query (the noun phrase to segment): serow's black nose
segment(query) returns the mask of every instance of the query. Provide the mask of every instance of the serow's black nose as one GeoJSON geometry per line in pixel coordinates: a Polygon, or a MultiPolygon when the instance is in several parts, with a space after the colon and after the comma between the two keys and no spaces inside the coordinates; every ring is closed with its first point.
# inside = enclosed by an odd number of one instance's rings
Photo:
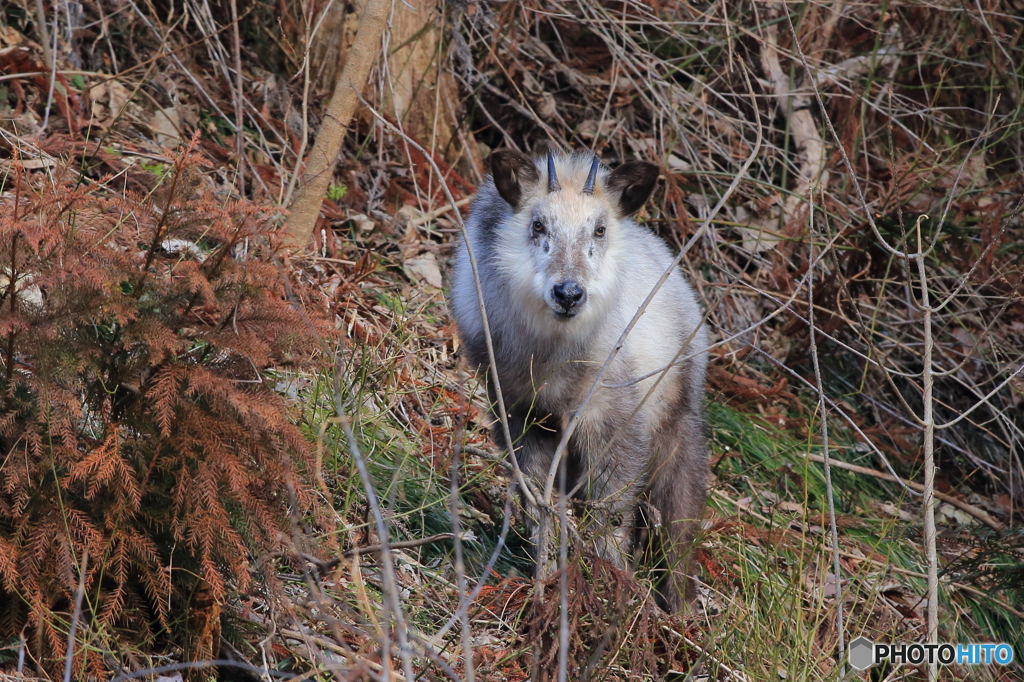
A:
{"type": "Polygon", "coordinates": [[[573,281],[567,281],[553,286],[552,291],[552,296],[555,302],[568,311],[578,305],[584,297],[585,291],[579,284],[573,281]]]}

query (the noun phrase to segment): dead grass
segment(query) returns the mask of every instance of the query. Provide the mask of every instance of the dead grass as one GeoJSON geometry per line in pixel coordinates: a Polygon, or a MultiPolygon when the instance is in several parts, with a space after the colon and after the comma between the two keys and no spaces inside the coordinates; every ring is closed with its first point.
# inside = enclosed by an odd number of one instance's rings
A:
{"type": "MultiPolygon", "coordinates": [[[[454,131],[446,140],[429,127],[414,134],[437,157],[457,200],[470,195],[488,148],[529,148],[542,141],[596,150],[609,164],[640,157],[662,164],[664,183],[641,217],[671,243],[681,244],[694,232],[750,153],[760,121],[766,145],[734,195],[683,264],[700,293],[717,339],[744,334],[716,348],[709,397],[715,487],[698,557],[704,586],[694,615],[680,622],[652,609],[646,577],[628,578],[581,556],[570,565],[570,679],[822,680],[836,678],[836,601],[822,468],[803,455],[822,449],[809,349],[806,277],[813,277],[816,327],[834,459],[920,481],[923,452],[920,379],[923,334],[912,273],[880,241],[902,250],[922,213],[931,297],[948,303],[935,317],[936,356],[936,419],[956,423],[938,433],[938,490],[989,514],[1005,528],[985,531],[957,507],[940,504],[941,639],[1012,642],[1021,655],[1020,508],[1024,500],[1024,468],[1020,460],[1024,303],[1021,299],[1022,85],[1019,3],[888,2],[788,4],[810,72],[798,60],[781,3],[652,3],[545,0],[522,3],[450,3],[433,16],[445,49],[429,51],[432,70],[455,83],[459,102],[436,108],[454,131]],[[753,79],[758,111],[750,106],[743,73],[753,79]]],[[[350,129],[309,254],[294,265],[318,287],[345,333],[336,376],[280,376],[280,388],[301,399],[303,425],[318,444],[320,472],[306,483],[338,514],[337,534],[296,518],[295,545],[312,558],[276,557],[258,590],[236,596],[225,611],[223,655],[306,678],[380,678],[385,635],[395,670],[403,668],[389,617],[381,553],[344,559],[345,550],[382,544],[336,407],[349,417],[394,542],[451,532],[456,512],[470,588],[483,583],[467,619],[476,680],[522,680],[557,653],[557,599],[532,607],[524,547],[515,521],[503,535],[508,473],[484,434],[486,407],[477,380],[462,373],[441,287],[455,227],[429,166],[397,138],[365,116],[350,129]],[[457,463],[456,504],[451,502],[452,463],[457,463]]],[[[0,157],[24,156],[45,172],[52,158],[75,158],[87,183],[108,174],[107,191],[145,190],[170,159],[167,149],[199,128],[212,168],[203,187],[220,197],[237,194],[240,167],[248,197],[274,203],[288,195],[298,156],[322,112],[319,56],[304,62],[305,41],[327,3],[283,15],[281,32],[265,19],[269,4],[241,5],[244,93],[237,99],[227,8],[187,1],[173,20],[149,5],[96,1],[77,18],[58,13],[59,73],[47,117],[50,84],[28,4],[10,3],[0,20],[0,157]],[[243,106],[245,158],[236,154],[235,102],[243,106]],[[90,43],[72,29],[97,32],[90,43]]],[[[873,477],[834,469],[846,638],[922,639],[926,630],[920,497],[873,477]]],[[[465,678],[465,643],[458,620],[436,637],[460,605],[452,539],[391,551],[415,669],[428,679],[465,678]]],[[[120,665],[136,670],[178,660],[179,652],[152,647],[119,654],[120,665]]],[[[1021,670],[948,668],[942,679],[1009,680],[1021,670]]],[[[336,2],[318,33],[343,44],[351,30],[336,2]]],[[[370,100],[382,107],[399,71],[393,63],[376,71],[370,100]]],[[[871,679],[926,679],[923,670],[877,670],[871,679]]],[[[0,650],[2,669],[17,668],[18,640],[0,650]]],[[[338,48],[310,39],[311,56],[338,48]]]]}

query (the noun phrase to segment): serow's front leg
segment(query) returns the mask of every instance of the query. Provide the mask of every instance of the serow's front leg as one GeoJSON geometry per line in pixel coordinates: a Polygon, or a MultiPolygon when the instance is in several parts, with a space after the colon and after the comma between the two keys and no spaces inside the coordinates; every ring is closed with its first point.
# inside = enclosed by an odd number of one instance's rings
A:
{"type": "MultiPolygon", "coordinates": [[[[538,503],[542,503],[543,490],[561,434],[560,430],[551,426],[554,419],[550,416],[536,418],[522,412],[512,412],[509,416],[509,429],[514,440],[513,446],[516,460],[538,503]]],[[[542,550],[542,544],[547,540],[541,535],[551,535],[547,531],[551,526],[550,520],[542,515],[542,509],[532,502],[525,491],[520,491],[520,497],[525,514],[525,523],[531,544],[532,557],[538,568],[538,576],[545,575],[555,567],[548,558],[553,554],[542,550]],[[545,565],[540,565],[543,556],[545,565]]],[[[495,440],[505,447],[506,452],[511,452],[503,436],[500,425],[495,425],[495,440]]]]}
{"type": "Polygon", "coordinates": [[[646,484],[648,469],[648,445],[646,437],[639,425],[626,421],[627,412],[597,421],[584,420],[574,436],[572,445],[582,466],[579,496],[585,501],[586,511],[583,518],[583,533],[590,535],[597,555],[623,569],[627,568],[639,497],[646,484]]]}

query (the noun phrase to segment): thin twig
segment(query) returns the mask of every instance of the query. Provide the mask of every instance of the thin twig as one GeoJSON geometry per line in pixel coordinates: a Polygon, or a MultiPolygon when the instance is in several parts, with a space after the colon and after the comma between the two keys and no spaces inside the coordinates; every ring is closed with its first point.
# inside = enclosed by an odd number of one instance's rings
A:
{"type": "Polygon", "coordinates": [[[245,151],[244,115],[244,101],[243,78],[241,56],[241,44],[237,6],[237,0],[230,0],[230,6],[233,29],[233,46],[236,76],[234,85],[235,105],[236,152],[238,159],[236,172],[239,196],[245,197],[245,175],[244,171],[245,151]]]}
{"type": "MultiPolygon", "coordinates": [[[[327,560],[322,560],[303,552],[298,553],[281,551],[269,553],[261,557],[257,564],[263,563],[269,558],[295,556],[316,566],[319,571],[326,573],[339,565],[346,560],[364,555],[381,553],[385,548],[383,544],[374,544],[346,550],[341,557],[337,557],[327,560]]],[[[456,534],[451,532],[432,535],[427,537],[410,540],[389,542],[386,547],[390,550],[414,548],[456,538],[456,534]]]]}
{"type": "MultiPolygon", "coordinates": [[[[842,594],[842,567],[840,562],[838,533],[836,519],[833,482],[832,483],[828,428],[828,412],[824,397],[825,393],[820,366],[815,330],[813,283],[815,278],[811,269],[807,281],[808,295],[809,341],[818,396],[818,411],[824,455],[822,459],[825,479],[835,590],[834,602],[836,606],[836,626],[838,638],[835,655],[839,668],[839,679],[845,678],[845,641],[842,594]]],[[[810,254],[813,261],[814,225],[814,216],[815,208],[813,203],[814,187],[808,189],[811,205],[808,217],[810,241],[810,254]]]]}
{"type": "Polygon", "coordinates": [[[291,675],[272,669],[259,668],[246,663],[229,659],[216,659],[204,661],[184,662],[143,669],[123,674],[113,678],[110,682],[122,682],[129,680],[160,675],[163,673],[217,667],[228,667],[241,669],[258,676],[267,675],[280,679],[289,679],[291,675]]]}
{"type": "MultiPolygon", "coordinates": [[[[895,471],[891,464],[872,439],[868,437],[854,419],[842,409],[827,395],[822,396],[833,412],[842,417],[847,423],[875,453],[891,473],[893,481],[899,483],[910,495],[919,495],[920,493],[909,486],[895,471]]],[[[819,394],[817,386],[756,345],[751,345],[752,349],[774,365],[799,381],[813,391],[819,394]]]]}
{"type": "Polygon", "coordinates": [[[470,204],[473,197],[467,197],[452,204],[448,204],[413,218],[408,221],[408,226],[413,227],[428,223],[445,214],[453,210],[457,211],[461,208],[470,204]]]}
{"type": "MultiPolygon", "coordinates": [[[[391,549],[405,549],[418,547],[446,540],[451,540],[459,537],[456,532],[449,532],[447,533],[441,533],[418,539],[412,540],[389,542],[387,546],[391,549]]],[[[376,544],[367,546],[354,548],[346,551],[343,556],[347,559],[357,556],[381,552],[385,549],[383,544],[376,544]]],[[[326,566],[332,567],[338,563],[336,559],[325,563],[326,566]]]]}
{"type": "MultiPolygon", "coordinates": [[[[1002,530],[1005,526],[984,511],[951,495],[934,490],[934,495],[939,499],[967,513],[995,530],[1002,530]]],[[[870,476],[890,482],[900,482],[893,476],[885,472],[832,459],[831,466],[857,473],[870,476]]],[[[924,485],[912,481],[902,481],[902,484],[923,493],[924,485]]],[[[824,463],[824,457],[811,453],[803,455],[812,461],[824,463]]]]}
{"type": "Polygon", "coordinates": [[[889,245],[879,230],[872,211],[867,203],[862,186],[853,167],[842,141],[835,129],[821,96],[817,80],[814,76],[799,41],[799,37],[794,26],[788,3],[782,4],[788,22],[794,45],[802,65],[813,88],[816,101],[822,116],[829,130],[844,163],[849,178],[854,187],[865,216],[877,241],[886,251],[900,259],[910,259],[912,255],[898,250],[889,245]]]}
{"type": "Polygon", "coordinates": [[[685,635],[680,633],[666,625],[662,625],[662,630],[675,636],[702,655],[712,661],[718,666],[732,679],[737,680],[737,682],[749,682],[745,674],[731,667],[725,663],[685,635]]]}
{"type": "MultiPolygon", "coordinates": [[[[43,49],[44,63],[49,71],[55,70],[56,66],[56,62],[54,54],[51,47],[47,25],[45,9],[42,0],[35,0],[36,20],[39,37],[39,42],[43,49]]],[[[56,34],[56,25],[54,31],[56,34]]]]}
{"type": "MultiPolygon", "coordinates": [[[[922,320],[924,339],[922,381],[923,385],[924,471],[924,484],[923,497],[925,548],[927,558],[928,588],[927,621],[927,638],[929,644],[938,644],[938,567],[935,519],[935,432],[932,365],[934,344],[932,332],[932,310],[929,299],[928,280],[925,265],[925,256],[922,247],[921,222],[928,217],[922,214],[916,221],[917,251],[915,258],[920,279],[920,299],[919,308],[923,315],[922,320]]],[[[937,663],[933,662],[928,667],[929,682],[937,681],[937,663]]]]}
{"type": "Polygon", "coordinates": [[[87,546],[83,551],[80,567],[79,583],[76,590],[74,608],[68,635],[63,682],[71,682],[75,644],[75,638],[79,621],[81,617],[85,590],[85,585],[88,567],[89,551],[87,546]]]}
{"type": "Polygon", "coordinates": [[[461,541],[459,537],[460,519],[460,508],[458,474],[462,452],[461,444],[464,439],[464,417],[463,415],[458,433],[460,437],[456,439],[451,466],[450,485],[450,510],[454,535],[456,584],[459,597],[459,611],[462,615],[461,622],[462,628],[461,637],[462,641],[464,670],[467,682],[473,682],[475,677],[472,640],[472,632],[468,612],[465,567],[461,541]]]}
{"type": "MultiPolygon", "coordinates": [[[[47,128],[50,116],[56,84],[56,77],[57,73],[56,64],[57,40],[58,30],[58,7],[55,2],[54,7],[54,23],[53,40],[52,45],[47,48],[51,62],[49,65],[49,82],[43,120],[40,125],[40,131],[44,131],[47,128]]],[[[38,5],[41,9],[41,0],[37,0],[38,5]]],[[[69,125],[72,121],[68,121],[69,125]]]]}
{"type": "MultiPolygon", "coordinates": [[[[394,618],[399,641],[399,650],[406,680],[413,680],[411,657],[405,620],[402,611],[397,579],[388,538],[389,530],[383,516],[366,462],[362,456],[348,417],[342,404],[341,379],[342,369],[338,367],[335,374],[336,383],[334,401],[335,411],[347,438],[350,452],[356,464],[376,526],[377,533],[380,540],[385,593],[388,610],[394,618]]],[[[388,640],[387,628],[383,628],[382,643],[385,680],[389,680],[392,673],[390,666],[390,646],[388,640]]]]}
{"type": "Polygon", "coordinates": [[[296,154],[296,161],[285,191],[280,203],[286,206],[290,204],[296,184],[303,168],[303,164],[309,136],[309,93],[311,81],[310,74],[310,55],[313,39],[322,21],[330,7],[329,2],[312,32],[309,27],[309,18],[304,13],[306,33],[302,65],[303,89],[301,105],[302,113],[302,134],[298,150],[296,154]]]}
{"type": "Polygon", "coordinates": [[[560,487],[558,505],[559,527],[559,554],[558,558],[559,580],[559,641],[558,664],[558,682],[566,682],[568,671],[569,637],[568,572],[568,525],[566,481],[567,476],[565,464],[563,462],[559,483],[560,487]]]}

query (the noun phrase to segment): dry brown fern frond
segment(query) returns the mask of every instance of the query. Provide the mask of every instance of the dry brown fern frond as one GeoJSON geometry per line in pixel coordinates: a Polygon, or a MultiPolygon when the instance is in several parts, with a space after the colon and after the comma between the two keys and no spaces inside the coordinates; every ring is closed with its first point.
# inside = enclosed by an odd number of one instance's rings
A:
{"type": "MultiPolygon", "coordinates": [[[[679,619],[658,609],[652,596],[633,575],[600,558],[584,555],[566,566],[565,600],[568,606],[566,663],[570,679],[601,679],[601,670],[617,669],[624,679],[652,676],[657,679],[673,672],[687,671],[692,661],[674,631],[679,625],[679,619]]],[[[534,596],[525,625],[525,642],[537,651],[536,664],[543,680],[557,679],[560,627],[560,573],[555,573],[545,584],[542,598],[534,596]]]]}

